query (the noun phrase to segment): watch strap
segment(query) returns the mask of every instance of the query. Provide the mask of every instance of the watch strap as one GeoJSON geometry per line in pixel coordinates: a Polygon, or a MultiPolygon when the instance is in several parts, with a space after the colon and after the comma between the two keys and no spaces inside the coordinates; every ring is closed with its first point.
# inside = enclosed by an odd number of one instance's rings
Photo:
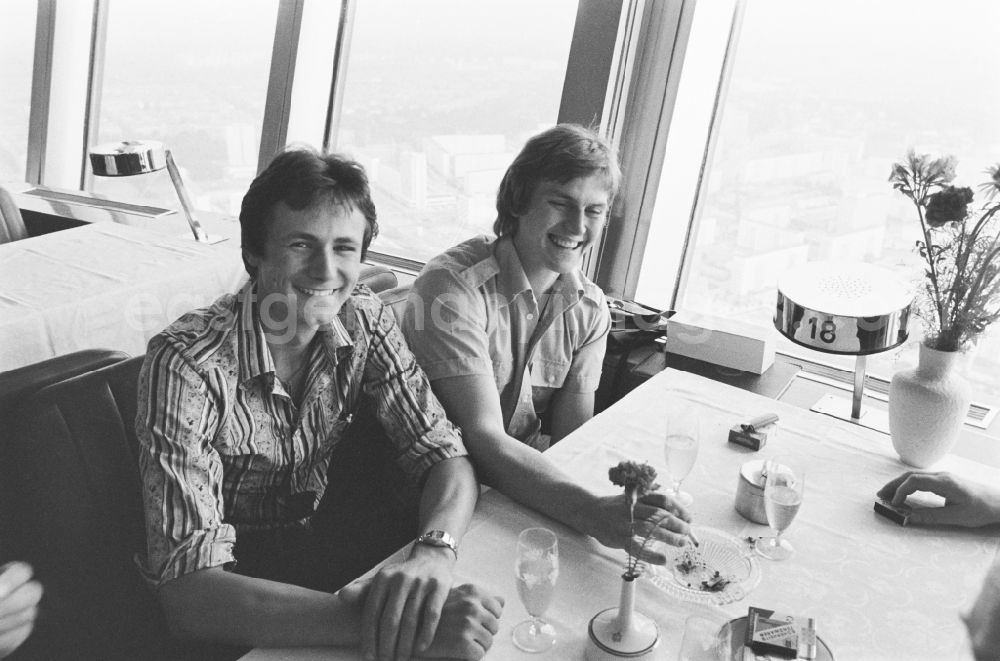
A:
{"type": "Polygon", "coordinates": [[[415,541],[418,544],[437,547],[449,548],[454,554],[457,560],[458,554],[457,543],[453,536],[447,532],[442,530],[429,530],[418,537],[415,541]]]}

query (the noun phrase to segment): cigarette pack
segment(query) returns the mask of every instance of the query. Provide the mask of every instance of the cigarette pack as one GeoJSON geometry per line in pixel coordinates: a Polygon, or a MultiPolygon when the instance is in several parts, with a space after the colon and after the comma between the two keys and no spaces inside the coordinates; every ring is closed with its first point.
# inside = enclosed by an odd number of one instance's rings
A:
{"type": "Polygon", "coordinates": [[[913,509],[907,505],[896,506],[885,500],[877,498],[874,503],[874,511],[900,525],[904,526],[908,525],[910,515],[913,509]]]}
{"type": "Polygon", "coordinates": [[[816,642],[815,622],[813,618],[797,616],[750,606],[748,613],[745,647],[757,655],[765,655],[772,658],[799,659],[811,660],[816,658],[817,647],[816,642]]]}

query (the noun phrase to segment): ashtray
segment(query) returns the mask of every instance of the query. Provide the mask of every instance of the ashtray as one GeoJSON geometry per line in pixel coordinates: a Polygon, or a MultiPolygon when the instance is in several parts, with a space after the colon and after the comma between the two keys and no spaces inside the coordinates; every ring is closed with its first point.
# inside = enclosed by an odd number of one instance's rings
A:
{"type": "MultiPolygon", "coordinates": [[[[730,652],[730,661],[745,661],[748,657],[744,655],[744,644],[747,622],[747,617],[743,616],[734,619],[727,623],[720,629],[718,638],[720,643],[726,644],[730,652]],[[728,636],[728,643],[725,641],[728,636]]],[[[815,661],[835,661],[832,652],[827,644],[817,634],[816,641],[816,653],[815,661]]]]}
{"type": "Polygon", "coordinates": [[[692,530],[701,544],[696,548],[691,542],[683,547],[666,546],[664,550],[666,561],[664,565],[650,567],[649,576],[652,583],[669,594],[685,601],[721,605],[742,600],[761,581],[761,570],[755,555],[746,543],[723,531],[706,527],[693,527],[692,530]]]}

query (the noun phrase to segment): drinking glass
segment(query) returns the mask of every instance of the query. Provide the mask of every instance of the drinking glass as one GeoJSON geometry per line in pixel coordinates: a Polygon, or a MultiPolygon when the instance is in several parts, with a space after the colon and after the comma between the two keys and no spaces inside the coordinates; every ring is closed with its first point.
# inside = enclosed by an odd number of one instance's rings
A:
{"type": "Polygon", "coordinates": [[[554,645],[556,638],[554,627],[541,619],[553,599],[559,569],[557,536],[547,528],[529,528],[522,531],[518,538],[515,572],[518,595],[531,618],[515,626],[512,635],[515,646],[524,651],[534,653],[545,651],[554,645]]]}
{"type": "Polygon", "coordinates": [[[667,420],[666,433],[664,441],[664,454],[666,462],[667,475],[671,481],[670,495],[683,506],[692,504],[693,497],[680,489],[681,484],[693,468],[698,453],[699,433],[698,419],[691,409],[676,402],[667,406],[666,414],[667,420]]]}
{"type": "Polygon", "coordinates": [[[805,465],[793,457],[779,455],[765,463],[766,478],[764,493],[764,504],[769,527],[774,531],[775,536],[762,538],[754,545],[758,553],[766,558],[773,560],[784,560],[791,557],[795,552],[794,547],[781,535],[790,525],[800,508],[803,498],[805,479],[805,465]]]}
{"type": "Polygon", "coordinates": [[[686,618],[681,648],[676,661],[729,661],[731,657],[730,634],[728,626],[702,616],[693,615],[686,618]]]}

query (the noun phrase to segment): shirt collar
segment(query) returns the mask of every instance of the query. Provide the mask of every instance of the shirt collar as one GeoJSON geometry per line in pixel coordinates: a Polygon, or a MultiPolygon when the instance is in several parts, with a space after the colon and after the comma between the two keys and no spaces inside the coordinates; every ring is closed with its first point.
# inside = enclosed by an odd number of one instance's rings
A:
{"type": "Polygon", "coordinates": [[[338,314],[333,320],[327,329],[319,332],[320,336],[332,364],[336,365],[342,355],[349,353],[353,350],[354,345],[351,333],[345,324],[346,320],[352,327],[358,323],[356,310],[352,300],[347,299],[338,314]]]}
{"type": "Polygon", "coordinates": [[[513,301],[516,296],[530,290],[531,287],[510,236],[502,236],[497,240],[495,248],[494,255],[498,265],[497,284],[498,293],[502,295],[506,301],[513,301]]]}
{"type": "Polygon", "coordinates": [[[237,297],[238,336],[239,378],[241,384],[265,374],[274,374],[275,368],[259,321],[257,309],[257,279],[251,279],[244,285],[237,297]]]}
{"type": "MultiPolygon", "coordinates": [[[[497,278],[498,292],[504,296],[506,300],[511,301],[518,295],[531,290],[531,287],[513,243],[512,237],[506,235],[497,239],[494,255],[499,268],[497,278]]],[[[578,300],[585,296],[596,301],[597,299],[588,293],[582,275],[578,269],[568,273],[560,274],[553,287],[552,293],[560,292],[567,296],[574,294],[573,299],[578,300]]]]}

